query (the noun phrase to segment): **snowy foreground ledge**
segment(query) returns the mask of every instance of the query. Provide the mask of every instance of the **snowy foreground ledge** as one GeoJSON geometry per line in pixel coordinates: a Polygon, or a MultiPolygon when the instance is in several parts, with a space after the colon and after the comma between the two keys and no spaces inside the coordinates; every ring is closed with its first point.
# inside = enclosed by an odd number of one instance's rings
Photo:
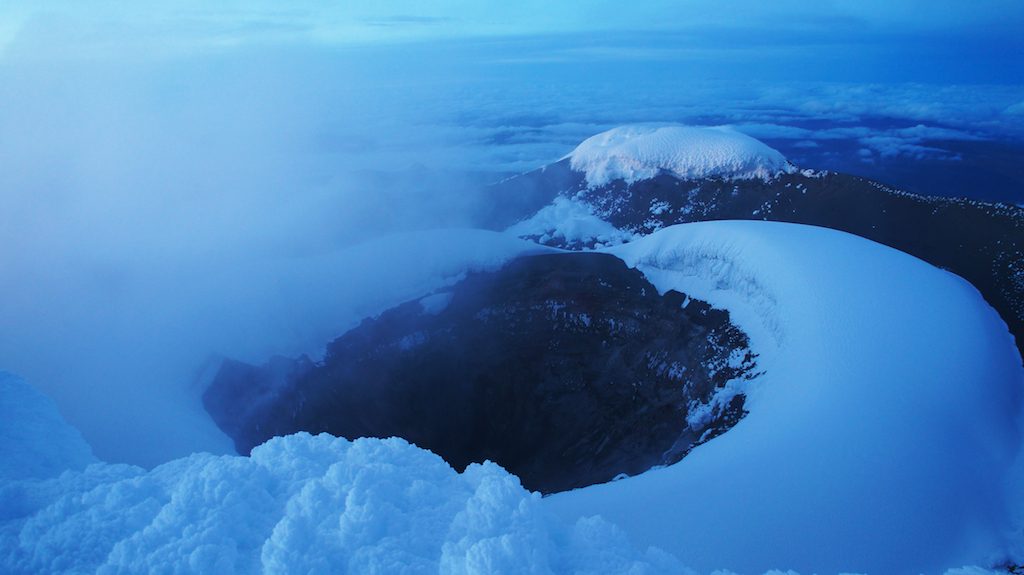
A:
{"type": "Polygon", "coordinates": [[[780,152],[753,138],[725,126],[713,127],[700,127],[671,124],[637,124],[621,126],[585,139],[569,156],[571,169],[586,173],[587,184],[592,187],[598,187],[620,179],[630,183],[655,177],[661,173],[668,173],[684,179],[719,177],[730,179],[770,179],[781,173],[790,173],[797,170],[780,152]]]}
{"type": "Polygon", "coordinates": [[[526,492],[515,477],[493,464],[473,465],[459,475],[437,456],[398,439],[349,441],[324,435],[298,434],[268,441],[247,457],[198,454],[164,464],[149,472],[133,466],[94,463],[86,445],[59,418],[52,403],[23,381],[1,374],[0,446],[17,460],[64,457],[70,469],[61,473],[50,463],[22,473],[8,464],[0,469],[0,573],[31,573],[315,573],[466,573],[682,573],[676,560],[657,550],[638,552],[615,527],[597,518],[564,523],[547,511],[539,495],[526,492]],[[15,412],[24,424],[64,425],[32,438],[12,437],[9,415],[15,412]],[[48,442],[46,433],[56,432],[57,443],[48,442]]]}
{"type": "Polygon", "coordinates": [[[245,457],[198,454],[147,470],[96,462],[82,438],[62,421],[51,402],[21,380],[0,376],[0,573],[135,573],[152,571],[211,573],[690,573],[683,564],[705,573],[724,568],[750,575],[780,568],[811,572],[938,573],[962,565],[991,565],[1021,557],[1019,448],[1022,377],[1019,358],[1002,322],[967,282],[904,254],[847,234],[806,226],[757,222],[712,222],[671,227],[611,251],[646,274],[659,289],[676,288],[728,310],[750,336],[765,374],[747,389],[750,416],[670,468],[542,499],[523,490],[513,476],[488,463],[457,474],[436,456],[398,440],[347,440],[301,434],[272,440],[245,457]]]}

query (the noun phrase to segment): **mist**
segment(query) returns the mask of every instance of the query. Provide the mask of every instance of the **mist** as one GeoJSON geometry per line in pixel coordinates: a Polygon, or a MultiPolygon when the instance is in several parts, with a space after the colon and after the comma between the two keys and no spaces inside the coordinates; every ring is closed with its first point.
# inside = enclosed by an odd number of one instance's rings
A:
{"type": "Polygon", "coordinates": [[[370,63],[362,53],[279,46],[169,57],[108,56],[98,60],[52,59],[43,67],[34,58],[6,58],[0,68],[0,270],[0,365],[29,379],[56,399],[65,416],[80,429],[102,459],[150,465],[198,450],[228,452],[229,444],[200,406],[204,371],[215,367],[220,355],[260,362],[271,354],[314,353],[339,331],[345,290],[371,272],[366,265],[340,270],[320,259],[381,235],[410,229],[468,226],[473,202],[470,192],[481,178],[449,169],[453,161],[429,109],[409,105],[406,94],[430,89],[417,78],[390,79],[385,55],[370,63]]]}

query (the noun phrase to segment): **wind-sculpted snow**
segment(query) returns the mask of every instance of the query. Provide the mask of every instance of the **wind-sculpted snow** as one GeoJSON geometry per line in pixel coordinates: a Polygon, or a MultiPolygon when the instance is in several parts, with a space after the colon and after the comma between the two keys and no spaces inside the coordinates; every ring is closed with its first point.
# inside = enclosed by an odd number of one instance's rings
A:
{"type": "Polygon", "coordinates": [[[138,467],[97,463],[81,468],[89,455],[76,431],[64,424],[50,402],[20,379],[3,378],[0,429],[5,456],[25,463],[35,457],[47,462],[46,474],[31,478],[7,473],[0,477],[0,572],[13,575],[23,573],[303,573],[665,573],[682,571],[675,559],[656,550],[638,552],[616,528],[596,517],[563,523],[545,509],[539,496],[523,490],[517,479],[494,464],[472,465],[459,475],[435,455],[398,439],[349,441],[325,435],[299,434],[272,440],[253,450],[251,457],[197,454],[162,465],[148,472],[138,467]],[[38,436],[8,443],[18,429],[38,436]],[[24,401],[32,409],[12,410],[9,401],[24,401]]]}
{"type": "Polygon", "coordinates": [[[638,542],[663,547],[697,570],[728,569],[751,574],[782,566],[804,572],[933,573],[955,566],[1020,561],[1021,530],[1013,515],[1020,511],[1020,415],[1024,373],[1006,325],[965,280],[897,251],[845,233],[807,226],[764,222],[708,222],[673,226],[610,251],[642,271],[659,290],[677,289],[729,310],[736,324],[748,334],[764,374],[746,387],[749,414],[730,431],[694,451],[678,464],[628,479],[552,496],[545,503],[566,517],[597,513],[620,526],[638,542]]]}
{"type": "Polygon", "coordinates": [[[573,170],[585,172],[588,185],[594,187],[605,185],[615,180],[623,180],[627,183],[652,178],[662,173],[668,173],[684,179],[719,177],[730,179],[770,179],[781,173],[793,172],[796,168],[779,152],[759,141],[725,126],[713,127],[699,127],[668,124],[639,124],[618,127],[591,137],[581,143],[568,157],[573,170]]]}

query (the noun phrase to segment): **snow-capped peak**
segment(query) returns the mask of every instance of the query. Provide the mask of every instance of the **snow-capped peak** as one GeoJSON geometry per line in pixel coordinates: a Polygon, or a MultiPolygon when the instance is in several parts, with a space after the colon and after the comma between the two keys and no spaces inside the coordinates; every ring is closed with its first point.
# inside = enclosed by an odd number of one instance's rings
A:
{"type": "Polygon", "coordinates": [[[704,127],[669,124],[638,124],[621,126],[586,139],[568,156],[572,170],[585,172],[588,185],[592,187],[601,186],[618,179],[631,183],[650,178],[664,172],[686,179],[721,177],[732,179],[770,179],[781,173],[790,173],[797,170],[780,152],[753,138],[726,126],[704,127]]]}

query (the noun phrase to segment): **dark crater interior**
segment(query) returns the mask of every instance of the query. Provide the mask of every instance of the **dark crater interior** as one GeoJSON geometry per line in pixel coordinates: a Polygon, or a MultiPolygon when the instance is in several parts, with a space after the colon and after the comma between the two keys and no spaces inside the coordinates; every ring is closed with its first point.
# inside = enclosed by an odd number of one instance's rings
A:
{"type": "Polygon", "coordinates": [[[330,343],[323,362],[276,357],[260,367],[226,360],[203,397],[206,408],[243,454],[272,436],[304,431],[355,438],[397,436],[436,452],[458,470],[471,463],[493,460],[520,477],[526,488],[551,493],[606,481],[678,461],[695,446],[729,429],[744,415],[743,396],[714,395],[730,380],[756,376],[756,357],[749,349],[748,337],[731,323],[728,313],[674,291],[662,295],[638,272],[610,254],[564,253],[518,258],[496,272],[470,274],[450,289],[396,307],[368,320],[330,343]]]}

